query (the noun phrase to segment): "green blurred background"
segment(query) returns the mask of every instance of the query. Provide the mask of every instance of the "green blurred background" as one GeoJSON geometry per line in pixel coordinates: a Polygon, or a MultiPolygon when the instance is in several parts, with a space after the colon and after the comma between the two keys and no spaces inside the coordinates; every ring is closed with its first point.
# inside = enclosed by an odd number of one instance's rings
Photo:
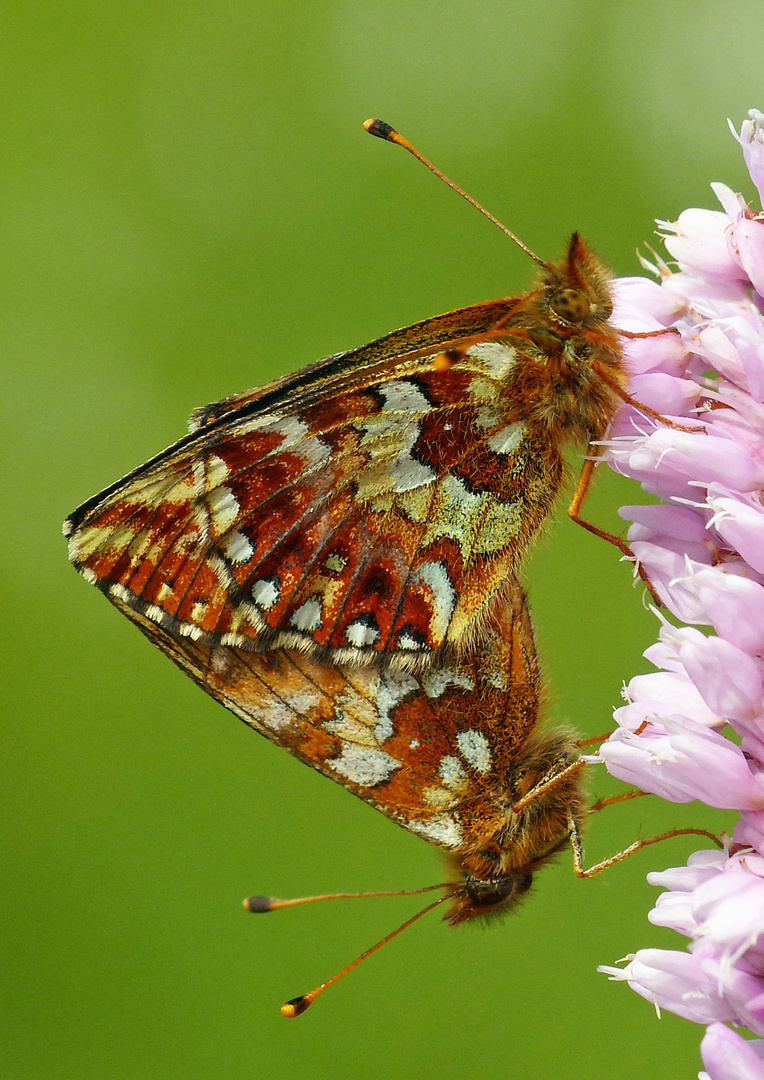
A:
{"type": "MultiPolygon", "coordinates": [[[[743,1],[723,11],[709,3],[454,2],[329,0],[308,5],[168,0],[32,4],[4,0],[0,17],[3,530],[3,928],[1,1074],[14,1080],[183,1080],[361,1077],[670,1078],[696,1075],[700,1029],[652,1007],[594,970],[641,946],[682,944],[645,921],[656,892],[644,883],[647,870],[683,862],[694,842],[652,849],[590,882],[576,881],[567,858],[541,875],[531,899],[504,924],[449,931],[433,915],[382,951],[294,1023],[280,1018],[278,1004],[325,978],[417,908],[417,898],[327,905],[256,919],[239,908],[242,896],[418,886],[442,878],[439,853],[251,733],[191,684],[68,566],[59,523],[78,503],[183,433],[190,409],[422,317],[525,287],[533,269],[517,249],[403,153],[362,133],[368,114],[391,121],[546,258],[555,256],[572,229],[579,228],[622,275],[638,273],[635,246],[653,238],[653,217],[675,217],[686,205],[715,205],[707,183],[721,179],[753,195],[725,122],[762,103],[760,7],[743,1]]],[[[551,680],[549,713],[592,735],[608,728],[623,680],[649,668],[640,655],[658,629],[612,549],[560,519],[527,570],[541,650],[551,680]]],[[[682,825],[723,826],[720,814],[643,799],[602,815],[590,827],[589,859],[602,857],[642,834],[682,825]]],[[[589,514],[612,527],[616,508],[639,494],[603,470],[589,514]]],[[[618,790],[597,773],[596,793],[618,790]]]]}

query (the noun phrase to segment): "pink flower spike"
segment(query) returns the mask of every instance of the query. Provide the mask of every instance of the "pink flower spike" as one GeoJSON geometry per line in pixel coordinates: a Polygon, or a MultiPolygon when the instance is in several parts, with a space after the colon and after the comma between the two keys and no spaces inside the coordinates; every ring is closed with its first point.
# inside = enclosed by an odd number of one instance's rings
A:
{"type": "Polygon", "coordinates": [[[735,192],[726,185],[718,182],[713,182],[709,185],[716,196],[724,211],[733,222],[747,209],[747,204],[741,194],[735,192]]]}
{"type": "Polygon", "coordinates": [[[676,550],[685,550],[685,545],[692,544],[703,546],[707,536],[704,523],[697,513],[684,507],[658,504],[625,505],[618,510],[619,516],[634,523],[634,527],[629,531],[629,539],[662,542],[666,538],[679,541],[682,547],[676,550]]]}
{"type": "Polygon", "coordinates": [[[764,653],[764,585],[730,571],[723,566],[710,567],[689,563],[682,584],[685,590],[696,594],[701,618],[686,621],[711,623],[719,636],[750,655],[764,653]]]}
{"type": "MultiPolygon", "coordinates": [[[[696,276],[690,272],[674,273],[665,280],[662,287],[673,294],[682,297],[693,306],[695,319],[713,317],[723,314],[725,310],[744,303],[750,303],[747,283],[744,278],[734,280],[728,279],[712,279],[696,276]]],[[[692,332],[697,333],[700,327],[694,326],[692,332]]]]}
{"type": "Polygon", "coordinates": [[[754,287],[760,295],[764,295],[764,219],[752,217],[743,217],[733,226],[729,240],[734,246],[741,264],[754,287]]]}
{"type": "Polygon", "coordinates": [[[624,970],[603,965],[596,969],[615,981],[627,981],[630,987],[657,1007],[666,1009],[695,1022],[705,1024],[715,1021],[735,1021],[736,1017],[732,1007],[719,993],[717,979],[704,971],[703,959],[697,955],[670,950],[644,949],[633,955],[624,970]]]}
{"type": "Polygon", "coordinates": [[[738,870],[718,875],[698,886],[693,898],[693,914],[698,927],[697,934],[710,940],[729,964],[735,963],[747,950],[755,947],[764,931],[764,880],[755,873],[746,872],[746,864],[732,863],[738,870]]]}
{"type": "Polygon", "coordinates": [[[631,392],[639,402],[657,411],[662,410],[672,416],[690,416],[701,395],[701,386],[687,378],[679,378],[661,371],[654,371],[649,373],[634,376],[631,381],[631,392]]]}
{"type": "Polygon", "coordinates": [[[615,301],[613,324],[620,328],[640,330],[651,329],[644,323],[651,318],[659,325],[668,326],[674,323],[687,312],[687,303],[680,297],[667,292],[661,285],[649,278],[635,276],[617,279],[614,283],[615,301]],[[637,324],[625,326],[623,319],[627,319],[637,324]]]}
{"type": "Polygon", "coordinates": [[[703,970],[708,976],[716,979],[719,990],[733,1013],[736,1023],[745,1025],[757,1034],[764,1035],[764,984],[761,977],[745,970],[742,964],[731,964],[714,952],[714,948],[697,943],[691,947],[693,954],[701,959],[703,970]]]}
{"type": "Polygon", "coordinates": [[[745,272],[729,252],[725,233],[731,222],[730,218],[722,212],[694,208],[682,211],[676,223],[658,221],[659,226],[669,231],[664,238],[666,248],[684,270],[688,269],[711,277],[733,281],[745,278],[745,272]]]}
{"type": "Polygon", "coordinates": [[[674,632],[672,636],[681,664],[711,711],[733,723],[737,721],[748,722],[761,715],[764,704],[764,685],[759,665],[754,659],[730,643],[718,637],[706,637],[693,627],[685,627],[674,632]]]}
{"type": "Polygon", "coordinates": [[[696,935],[698,928],[693,912],[692,893],[673,891],[665,893],[658,897],[655,906],[648,914],[648,918],[651,924],[672,929],[693,939],[696,935]]]}
{"type": "MultiPolygon", "coordinates": [[[[712,488],[707,501],[714,515],[708,524],[709,528],[713,527],[730,546],[738,551],[751,566],[760,573],[764,571],[764,508],[755,496],[746,496],[745,499],[715,495],[712,488]]],[[[742,492],[750,488],[741,488],[742,492]]]]}
{"type": "Polygon", "coordinates": [[[701,608],[695,593],[685,587],[687,563],[694,565],[704,565],[690,560],[690,555],[703,556],[710,562],[708,548],[688,547],[685,554],[681,554],[671,549],[677,546],[673,542],[664,546],[631,541],[631,548],[638,561],[646,570],[661,599],[670,611],[684,622],[698,624],[707,624],[708,620],[701,608]]]}
{"type": "MultiPolygon", "coordinates": [[[[718,727],[722,721],[719,716],[710,710],[682,668],[674,671],[668,670],[658,671],[633,677],[625,689],[624,696],[629,703],[642,706],[654,715],[690,715],[695,722],[707,727],[718,727]]],[[[659,644],[646,649],[647,658],[655,657],[657,663],[659,644]]],[[[614,711],[615,720],[620,724],[622,715],[630,705],[614,711]]]]}
{"type": "Polygon", "coordinates": [[[713,323],[701,329],[697,341],[697,352],[710,362],[714,368],[737,385],[745,390],[749,387],[744,363],[724,326],[718,323],[713,323]]]}
{"type": "Polygon", "coordinates": [[[699,485],[718,483],[736,491],[750,491],[764,478],[761,468],[757,466],[745,448],[728,439],[716,438],[702,433],[694,434],[665,427],[660,427],[651,432],[631,454],[628,461],[630,470],[642,476],[653,476],[666,484],[672,477],[677,485],[684,485],[690,481],[699,485]]]}
{"type": "MultiPolygon", "coordinates": [[[[632,394],[665,418],[690,419],[704,431],[693,436],[626,406],[620,409],[603,444],[603,461],[665,501],[663,506],[623,507],[631,550],[680,627],[661,616],[660,639],[643,653],[659,670],[630,679],[626,705],[614,712],[619,726],[590,760],[603,762],[613,775],[676,803],[694,799],[739,812],[731,840],[723,851],[697,852],[684,867],[649,875],[650,882],[665,888],[649,917],[652,923],[682,933],[687,951],[641,950],[622,972],[604,969],[656,1004],[709,1027],[703,1043],[704,1080],[764,1080],[764,1043],[746,1041],[722,1025],[733,1022],[764,1036],[764,215],[727,185],[711,184],[723,210],[688,209],[666,228],[665,247],[682,265],[679,273],[658,254],[641,265],[658,279],[651,289],[639,278],[618,284],[615,327],[638,332],[672,324],[682,333],[624,340],[632,394]]],[[[764,195],[764,114],[752,110],[737,137],[759,194],[764,195]]]]}
{"type": "Polygon", "coordinates": [[[727,809],[764,810],[764,785],[756,780],[741,749],[719,733],[685,717],[657,717],[659,724],[638,735],[624,728],[618,728],[589,760],[603,760],[611,775],[674,802],[681,803],[700,799],[709,805],[727,809]]]}
{"type": "Polygon", "coordinates": [[[698,886],[722,872],[729,858],[727,853],[716,848],[694,851],[688,858],[686,866],[670,868],[666,870],[647,873],[648,884],[668,890],[691,894],[698,886]]]}
{"type": "Polygon", "coordinates": [[[764,853],[764,811],[743,811],[740,818],[736,824],[733,834],[733,840],[736,845],[753,847],[758,853],[764,853]]]}
{"type": "Polygon", "coordinates": [[[739,137],[730,121],[730,127],[734,136],[741,145],[746,166],[757,189],[762,205],[764,205],[764,116],[758,109],[751,109],[748,114],[749,118],[743,122],[739,137]]]}
{"type": "Polygon", "coordinates": [[[706,1071],[699,1074],[699,1080],[764,1080],[764,1040],[746,1040],[722,1023],[714,1022],[707,1029],[701,1044],[701,1054],[706,1071]]]}

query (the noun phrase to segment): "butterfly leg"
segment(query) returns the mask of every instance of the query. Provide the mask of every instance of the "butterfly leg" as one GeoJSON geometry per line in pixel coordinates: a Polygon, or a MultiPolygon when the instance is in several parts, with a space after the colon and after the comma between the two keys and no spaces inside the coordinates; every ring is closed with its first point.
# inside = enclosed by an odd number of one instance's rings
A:
{"type": "Polygon", "coordinates": [[[574,871],[577,876],[583,878],[591,877],[649,845],[680,835],[696,835],[703,836],[709,839],[720,848],[725,847],[716,835],[706,830],[692,828],[674,829],[652,837],[638,840],[615,854],[589,868],[584,868],[584,858],[580,824],[580,819],[571,811],[568,815],[568,825],[570,842],[573,855],[574,871]]]}
{"type": "Polygon", "coordinates": [[[602,451],[602,446],[590,442],[587,453],[572,500],[568,509],[568,515],[576,523],[600,538],[612,544],[634,563],[638,572],[656,605],[663,607],[663,603],[647,573],[636,559],[629,544],[620,537],[603,529],[580,516],[580,510],[590,486],[595,466],[602,451]]]}
{"type": "MultiPolygon", "coordinates": [[[[610,388],[617,397],[644,415],[648,416],[664,426],[677,430],[695,434],[706,434],[705,426],[698,424],[690,426],[674,421],[641,402],[626,391],[613,377],[602,364],[594,359],[591,363],[591,367],[610,388]]],[[[628,334],[622,331],[618,332],[631,338],[638,338],[656,336],[664,331],[648,332],[641,334],[628,334]]]]}
{"type": "Polygon", "coordinates": [[[652,795],[652,793],[638,789],[634,789],[615,796],[607,797],[596,801],[588,808],[588,812],[593,812],[601,810],[607,806],[630,800],[634,798],[652,795]]]}
{"type": "Polygon", "coordinates": [[[577,740],[576,745],[578,748],[596,743],[601,743],[607,740],[613,733],[612,730],[597,736],[588,737],[584,739],[577,740]]]}
{"type": "Polygon", "coordinates": [[[557,785],[564,780],[574,775],[589,764],[581,757],[568,764],[564,764],[564,759],[544,776],[541,781],[537,784],[521,799],[512,805],[512,813],[518,813],[543,794],[557,785]],[[562,769],[558,765],[563,765],[562,769]]]}

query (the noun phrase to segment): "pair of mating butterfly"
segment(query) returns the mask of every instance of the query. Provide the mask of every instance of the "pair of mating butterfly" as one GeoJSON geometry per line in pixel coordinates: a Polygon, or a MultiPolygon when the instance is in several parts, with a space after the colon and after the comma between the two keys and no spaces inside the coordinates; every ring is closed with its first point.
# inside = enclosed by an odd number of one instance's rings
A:
{"type": "MultiPolygon", "coordinates": [[[[571,441],[586,445],[602,438],[620,401],[629,401],[619,332],[608,324],[613,306],[608,270],[575,233],[560,264],[546,264],[501,226],[542,267],[538,285],[525,295],[479,304],[415,324],[261,387],[202,408],[193,415],[190,434],[81,506],[65,523],[74,565],[204,689],[249,725],[415,833],[450,852],[453,878],[434,905],[450,900],[450,924],[511,906],[530,886],[533,873],[570,840],[579,876],[602,868],[583,869],[579,824],[585,810],[576,738],[566,730],[537,731],[541,686],[527,603],[516,575],[524,553],[555,502],[563,480],[562,448],[571,441]]],[[[407,148],[448,182],[389,125],[368,120],[366,130],[407,148]]],[[[576,519],[591,476],[595,451],[588,456],[570,511],[576,519]]],[[[286,1016],[302,1012],[328,983],[284,1006],[286,1016]]],[[[250,897],[249,910],[271,910],[285,902],[250,897]]],[[[628,552],[624,542],[581,521],[628,552]]]]}

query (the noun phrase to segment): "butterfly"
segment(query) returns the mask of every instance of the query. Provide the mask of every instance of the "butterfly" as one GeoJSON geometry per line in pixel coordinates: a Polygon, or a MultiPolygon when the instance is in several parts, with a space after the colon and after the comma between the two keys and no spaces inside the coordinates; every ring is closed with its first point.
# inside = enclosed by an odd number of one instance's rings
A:
{"type": "MultiPolygon", "coordinates": [[[[619,332],[608,323],[614,306],[609,271],[576,232],[558,264],[545,263],[521,244],[541,266],[537,284],[525,294],[469,306],[405,327],[361,347],[325,358],[301,371],[196,410],[187,435],[79,507],[64,524],[71,558],[77,569],[121,608],[129,608],[171,635],[258,651],[296,647],[330,663],[367,663],[382,658],[412,669],[455,650],[468,651],[481,641],[489,611],[504,602],[527,549],[549,515],[563,483],[563,449],[569,442],[586,445],[603,437],[620,399],[629,400],[619,332]]],[[[393,129],[374,120],[366,129],[412,148],[393,129]]]]}
{"type": "Polygon", "coordinates": [[[517,579],[510,579],[506,602],[487,616],[481,648],[414,671],[388,664],[331,665],[297,647],[262,652],[172,633],[115,596],[114,603],[199,686],[253,729],[446,854],[449,881],[419,889],[309,897],[285,901],[256,895],[243,902],[247,910],[261,913],[309,901],[354,896],[403,895],[437,890],[443,894],[327,981],[282,1005],[283,1016],[300,1016],[323,991],[414,921],[442,903],[448,904],[444,918],[450,926],[507,912],[526,895],[537,872],[570,844],[576,876],[587,879],[649,844],[688,832],[720,841],[704,829],[676,829],[636,841],[595,865],[584,868],[581,827],[588,813],[644,793],[629,792],[588,804],[582,773],[589,760],[579,754],[582,743],[568,727],[540,727],[543,686],[526,595],[517,579]]]}
{"type": "Polygon", "coordinates": [[[579,763],[572,771],[568,765],[578,757],[576,737],[566,729],[538,730],[541,695],[541,680],[526,596],[515,580],[508,604],[496,609],[486,624],[483,646],[476,652],[415,672],[387,665],[328,665],[299,649],[285,648],[263,653],[168,633],[129,606],[115,600],[129,618],[198,685],[256,731],[344,787],[400,825],[448,852],[454,884],[448,921],[453,924],[512,905],[530,886],[533,874],[567,842],[572,822],[579,822],[585,810],[579,763]],[[511,807],[530,797],[528,805],[514,812],[511,807]]]}

